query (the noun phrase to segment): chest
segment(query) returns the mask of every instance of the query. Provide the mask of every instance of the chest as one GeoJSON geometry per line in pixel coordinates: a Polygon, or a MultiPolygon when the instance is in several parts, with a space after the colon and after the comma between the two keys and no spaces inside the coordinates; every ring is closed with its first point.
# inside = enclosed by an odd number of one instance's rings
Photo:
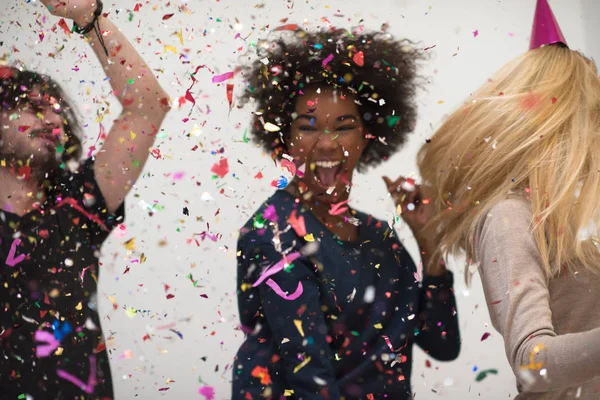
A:
{"type": "Polygon", "coordinates": [[[0,259],[5,260],[0,277],[1,282],[0,295],[3,301],[10,303],[14,311],[31,319],[43,318],[47,313],[61,310],[63,316],[75,316],[82,313],[90,303],[94,303],[98,277],[98,250],[94,245],[90,224],[68,210],[61,210],[56,213],[29,215],[21,218],[13,217],[4,221],[0,226],[0,259]]]}

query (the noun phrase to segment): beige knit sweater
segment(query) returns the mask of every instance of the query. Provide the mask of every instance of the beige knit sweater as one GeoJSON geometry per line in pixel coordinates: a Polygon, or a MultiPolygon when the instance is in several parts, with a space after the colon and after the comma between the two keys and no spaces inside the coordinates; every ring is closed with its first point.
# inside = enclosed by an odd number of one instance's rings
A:
{"type": "Polygon", "coordinates": [[[496,204],[480,222],[475,241],[475,252],[492,323],[503,336],[508,360],[517,378],[519,393],[517,400],[542,399],[546,400],[581,399],[600,399],[600,276],[588,273],[583,270],[563,274],[559,277],[547,279],[530,226],[532,214],[530,205],[526,199],[511,198],[496,204]]]}

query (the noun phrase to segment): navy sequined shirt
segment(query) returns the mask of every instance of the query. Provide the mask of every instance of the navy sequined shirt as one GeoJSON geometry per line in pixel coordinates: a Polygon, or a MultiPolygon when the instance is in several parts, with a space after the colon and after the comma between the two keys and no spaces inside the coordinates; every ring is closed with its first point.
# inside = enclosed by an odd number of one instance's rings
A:
{"type": "Polygon", "coordinates": [[[101,246],[113,228],[124,220],[124,208],[123,203],[114,215],[110,214],[95,178],[94,160],[91,158],[81,163],[77,173],[63,171],[57,179],[51,195],[43,206],[22,216],[0,209],[0,257],[4,262],[0,274],[0,302],[2,309],[0,316],[0,399],[113,399],[113,390],[108,356],[102,333],[96,293],[100,270],[98,258],[101,246]]]}
{"type": "Polygon", "coordinates": [[[421,282],[417,278],[415,264],[386,223],[359,212],[354,215],[360,222],[358,243],[340,241],[309,211],[296,198],[284,191],[277,191],[242,229],[238,243],[238,303],[241,324],[247,335],[236,356],[233,369],[233,399],[299,399],[411,399],[411,376],[412,346],[414,342],[437,360],[452,360],[458,356],[460,343],[452,274],[441,277],[425,277],[421,282]],[[304,219],[307,235],[290,228],[289,219],[304,219]],[[274,265],[281,265],[283,269],[270,275],[264,272],[274,265]],[[290,262],[282,263],[283,253],[290,262]]]}

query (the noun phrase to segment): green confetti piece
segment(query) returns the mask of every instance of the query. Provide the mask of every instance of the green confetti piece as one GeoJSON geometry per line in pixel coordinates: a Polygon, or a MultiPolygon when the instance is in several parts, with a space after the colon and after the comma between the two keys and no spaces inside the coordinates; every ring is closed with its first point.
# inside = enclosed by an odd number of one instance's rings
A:
{"type": "Polygon", "coordinates": [[[490,369],[482,371],[475,377],[476,382],[480,382],[486,378],[489,374],[498,374],[498,371],[495,369],[490,369]]]}
{"type": "Polygon", "coordinates": [[[132,21],[134,16],[133,11],[132,13],[130,10],[129,15],[128,21],[130,22],[132,21]]]}
{"type": "Polygon", "coordinates": [[[134,160],[132,163],[134,167],[139,167],[140,165],[140,161],[138,160],[134,160]]]}
{"type": "Polygon", "coordinates": [[[56,153],[59,153],[60,154],[64,152],[64,148],[62,144],[59,144],[56,149],[56,153]]]}
{"type": "Polygon", "coordinates": [[[265,224],[265,220],[262,217],[258,216],[255,219],[254,224],[255,228],[260,229],[264,228],[265,224]]]}
{"type": "Polygon", "coordinates": [[[217,17],[216,22],[222,22],[222,20],[218,18],[217,17]]]}
{"type": "Polygon", "coordinates": [[[391,128],[402,118],[399,116],[387,116],[386,118],[388,127],[391,128]]]}
{"type": "Polygon", "coordinates": [[[246,143],[250,142],[249,141],[247,135],[247,130],[248,132],[247,128],[244,132],[243,137],[243,141],[246,143]]]}
{"type": "Polygon", "coordinates": [[[128,84],[132,84],[136,81],[134,80],[136,79],[132,78],[128,80],[128,84]]]}
{"type": "Polygon", "coordinates": [[[23,393],[24,394],[20,394],[18,397],[18,399],[25,399],[26,397],[27,396],[23,393]]]}

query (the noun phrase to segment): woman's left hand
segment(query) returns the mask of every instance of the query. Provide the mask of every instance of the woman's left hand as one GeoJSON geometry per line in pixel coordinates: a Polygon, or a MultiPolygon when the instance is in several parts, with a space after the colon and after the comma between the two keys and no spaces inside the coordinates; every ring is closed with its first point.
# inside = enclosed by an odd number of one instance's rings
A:
{"type": "Polygon", "coordinates": [[[93,15],[98,6],[97,0],[39,0],[46,7],[50,14],[60,17],[71,19],[80,27],[89,24],[93,19],[93,15]]]}

